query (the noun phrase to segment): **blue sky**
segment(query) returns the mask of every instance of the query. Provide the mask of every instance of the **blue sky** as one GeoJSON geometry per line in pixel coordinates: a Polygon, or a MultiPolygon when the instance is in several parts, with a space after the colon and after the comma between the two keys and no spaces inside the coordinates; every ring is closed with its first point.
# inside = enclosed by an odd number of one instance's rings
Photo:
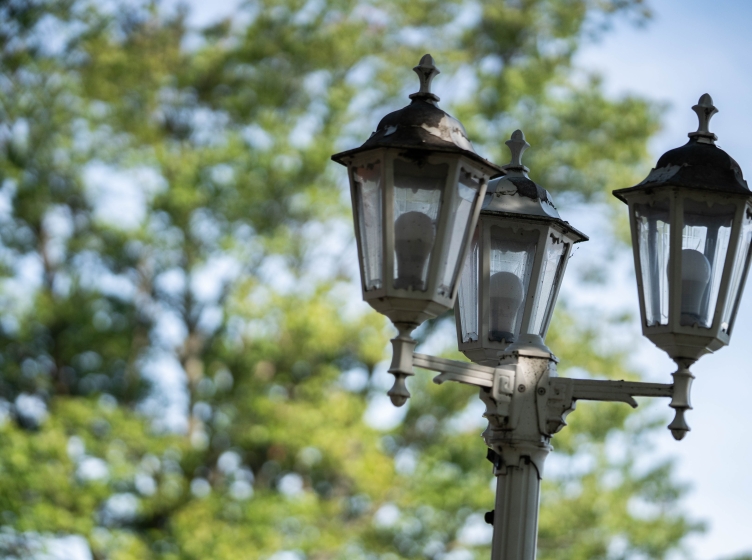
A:
{"type": "MultiPolygon", "coordinates": [[[[654,20],[643,29],[621,24],[599,44],[586,47],[578,58],[579,66],[602,72],[608,91],[614,95],[633,92],[670,104],[664,115],[664,130],[650,143],[654,158],[686,141],[686,133],[696,129],[696,117],[690,108],[704,92],[710,93],[720,111],[711,122],[711,130],[719,136],[718,144],[736,159],[748,177],[752,177],[752,112],[749,101],[752,96],[752,40],[750,32],[752,21],[752,2],[742,1],[659,0],[651,3],[655,12],[654,20]]],[[[691,550],[698,560],[722,558],[752,550],[752,535],[749,530],[752,519],[752,449],[748,443],[746,411],[752,391],[752,370],[747,353],[752,334],[752,291],[747,286],[730,346],[703,358],[692,368],[696,376],[692,397],[694,409],[687,417],[693,430],[682,443],[674,443],[667,435],[658,441],[660,452],[678,456],[678,474],[693,487],[685,503],[692,515],[708,522],[708,533],[691,540],[691,550]]],[[[658,381],[674,370],[673,364],[646,339],[641,339],[638,360],[658,381]]],[[[636,302],[636,290],[621,287],[616,295],[636,302]]]]}

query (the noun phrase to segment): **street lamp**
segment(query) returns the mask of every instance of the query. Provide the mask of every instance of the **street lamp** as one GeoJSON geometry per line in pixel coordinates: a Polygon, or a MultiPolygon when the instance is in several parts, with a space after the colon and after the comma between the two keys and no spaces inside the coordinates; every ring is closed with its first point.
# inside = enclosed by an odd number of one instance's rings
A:
{"type": "Polygon", "coordinates": [[[714,144],[716,137],[708,131],[708,120],[716,110],[707,94],[695,108],[701,124],[686,146],[666,153],[643,183],[613,193],[629,205],[644,333],[678,363],[672,384],[560,378],[556,369],[557,359],[545,345],[544,339],[572,245],[588,238],[560,218],[547,191],[530,180],[520,158],[528,145],[520,130],[508,142],[513,161],[501,168],[475,155],[460,124],[434,105],[438,99],[428,90],[431,79],[438,72],[427,54],[416,69],[422,84],[411,105],[384,118],[371,138],[361,147],[332,157],[349,168],[364,300],[391,319],[399,331],[390,370],[396,377],[389,396],[398,407],[410,397],[404,381],[418,367],[439,372],[433,382],[453,381],[478,387],[489,425],[483,434],[497,479],[495,510],[486,516],[494,527],[492,560],[535,560],[540,484],[552,436],[566,426],[566,418],[580,400],[624,402],[636,408],[635,396],[667,397],[677,413],[669,428],[678,441],[689,431],[683,415],[690,407],[691,363],[728,343],[749,265],[752,236],[752,196],[737,164],[714,144]],[[459,347],[474,363],[465,363],[412,352],[416,343],[408,335],[415,326],[453,306],[462,262],[462,272],[456,314],[459,347]],[[486,182],[502,171],[504,175],[490,182],[486,195],[486,182]]]}
{"type": "Polygon", "coordinates": [[[646,179],[634,187],[614,191],[614,195],[628,204],[643,328],[643,334],[674,359],[697,359],[728,344],[749,263],[748,255],[752,233],[752,195],[737,163],[724,151],[715,145],[716,135],[708,131],[709,120],[717,111],[709,94],[704,94],[693,108],[700,120],[698,131],[689,134],[688,143],[663,155],[646,179]]]}
{"type": "Polygon", "coordinates": [[[530,147],[521,131],[517,129],[506,143],[512,153],[512,161],[502,167],[506,175],[490,181],[470,248],[463,267],[455,311],[459,350],[475,363],[494,366],[498,361],[498,353],[513,343],[535,345],[543,349],[543,343],[573,244],[587,240],[586,236],[561,219],[548,192],[528,178],[529,169],[521,162],[523,152],[530,147]]]}
{"type": "Polygon", "coordinates": [[[402,406],[410,395],[404,379],[412,374],[412,354],[416,343],[408,334],[427,319],[434,318],[453,306],[456,295],[458,274],[467,250],[489,179],[501,173],[500,168],[476,154],[461,123],[437,107],[439,98],[430,91],[431,81],[439,73],[430,55],[424,55],[414,70],[420,78],[420,91],[410,95],[412,102],[407,106],[384,117],[371,137],[361,147],[333,155],[331,159],[348,167],[364,300],[375,309],[390,318],[400,333],[393,341],[394,359],[389,371],[395,376],[395,383],[389,394],[395,406],[402,406]]]}
{"type": "MultiPolygon", "coordinates": [[[[698,131],[690,133],[688,143],[664,154],[645,180],[633,187],[614,191],[614,195],[628,205],[642,323],[643,334],[671,357],[679,367],[678,375],[691,382],[690,366],[699,358],[728,344],[749,266],[750,242],[752,238],[752,195],[737,163],[724,151],[714,144],[718,137],[709,131],[709,121],[717,111],[710,96],[705,93],[693,108],[699,119],[698,131]]],[[[687,429],[679,416],[676,429],[687,429]]]]}

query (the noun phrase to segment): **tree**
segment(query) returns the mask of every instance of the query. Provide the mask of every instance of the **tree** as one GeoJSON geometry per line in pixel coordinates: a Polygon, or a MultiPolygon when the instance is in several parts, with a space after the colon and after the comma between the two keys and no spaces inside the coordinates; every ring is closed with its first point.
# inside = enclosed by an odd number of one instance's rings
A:
{"type": "MultiPolygon", "coordinates": [[[[61,535],[83,535],[96,559],[264,558],[288,550],[313,558],[439,557],[488,556],[487,544],[472,541],[493,501],[490,468],[479,436],[477,397],[465,387],[437,388],[420,375],[411,386],[414,396],[402,422],[386,431],[364,423],[363,410],[378,411],[389,328],[381,317],[353,303],[353,250],[340,174],[327,160],[338,148],[360,142],[382,113],[402,105],[410,68],[426,50],[468,91],[448,101],[486,154],[501,161],[498,139],[520,124],[534,145],[553,147],[533,153],[536,176],[560,197],[596,201],[615,184],[623,186],[646,155],[646,141],[658,125],[653,107],[641,98],[607,99],[594,78],[579,79],[571,61],[578,45],[617,16],[646,17],[639,0],[484,2],[259,1],[246,6],[239,18],[199,30],[187,29],[184,12],[164,10],[157,4],[119,3],[109,10],[88,1],[36,1],[0,6],[2,145],[0,160],[5,207],[1,226],[4,312],[0,335],[4,423],[0,429],[0,504],[6,557],[22,556],[61,535]]],[[[670,478],[670,463],[640,470],[629,453],[615,458],[609,450],[615,440],[643,441],[656,424],[619,406],[601,405],[579,409],[556,444],[563,468],[545,484],[541,522],[541,558],[662,558],[698,527],[678,510],[682,489],[670,478]]],[[[599,376],[634,377],[623,352],[601,346],[595,332],[560,309],[548,340],[564,362],[599,376]]],[[[427,340],[444,327],[446,317],[423,329],[427,340]]]]}

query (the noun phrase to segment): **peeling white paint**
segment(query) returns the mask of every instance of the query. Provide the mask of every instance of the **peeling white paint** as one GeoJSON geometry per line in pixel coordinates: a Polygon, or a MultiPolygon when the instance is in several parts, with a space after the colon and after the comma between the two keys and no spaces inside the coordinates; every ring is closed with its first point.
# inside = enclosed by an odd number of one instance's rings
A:
{"type": "Polygon", "coordinates": [[[425,123],[420,126],[429,133],[443,140],[448,141],[465,150],[474,151],[473,147],[467,137],[464,129],[458,121],[446,114],[441,120],[436,128],[428,126],[425,123]]]}

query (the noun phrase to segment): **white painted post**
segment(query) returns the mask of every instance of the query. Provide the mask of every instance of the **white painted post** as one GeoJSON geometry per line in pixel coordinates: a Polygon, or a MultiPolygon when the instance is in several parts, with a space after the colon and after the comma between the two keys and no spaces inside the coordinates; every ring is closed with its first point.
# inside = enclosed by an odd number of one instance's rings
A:
{"type": "Polygon", "coordinates": [[[507,367],[514,371],[513,393],[508,409],[500,410],[497,402],[494,410],[486,398],[489,426],[484,435],[487,445],[495,452],[497,459],[494,466],[494,473],[497,478],[497,487],[493,523],[494,531],[492,549],[492,560],[534,560],[536,555],[540,493],[540,484],[545,460],[551,450],[549,443],[550,435],[544,432],[547,416],[543,409],[539,413],[538,400],[546,397],[550,378],[556,376],[555,359],[544,345],[531,344],[529,340],[527,344],[517,344],[500,354],[500,368],[507,367]]]}
{"type": "Polygon", "coordinates": [[[497,485],[495,507],[493,519],[494,531],[492,549],[492,560],[534,560],[536,555],[540,490],[540,479],[537,467],[526,457],[521,457],[518,466],[502,465],[497,472],[497,485]]]}

